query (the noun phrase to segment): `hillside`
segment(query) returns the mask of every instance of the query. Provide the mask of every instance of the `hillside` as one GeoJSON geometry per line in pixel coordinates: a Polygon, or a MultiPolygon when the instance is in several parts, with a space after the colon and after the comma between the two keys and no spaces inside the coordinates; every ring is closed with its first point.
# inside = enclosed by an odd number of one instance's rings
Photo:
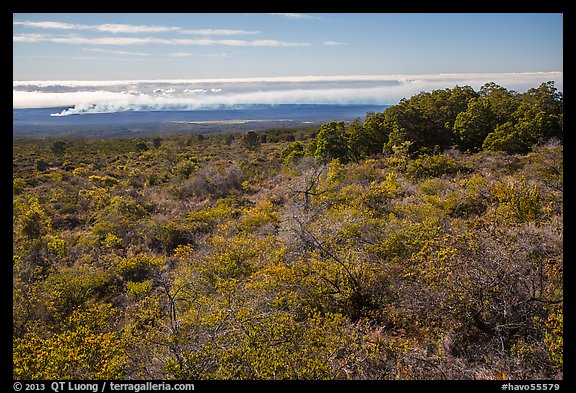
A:
{"type": "MultiPolygon", "coordinates": [[[[541,101],[493,88],[500,98],[515,97],[506,118],[503,114],[486,127],[474,127],[473,115],[495,115],[496,95],[461,89],[416,96],[380,114],[369,114],[363,122],[329,122],[316,129],[277,130],[231,134],[105,139],[18,139],[13,141],[13,317],[14,379],[562,379],[563,356],[563,148],[553,119],[562,119],[554,105],[536,113],[534,109],[541,101]],[[426,111],[426,104],[441,98],[461,105],[460,111],[426,111]],[[414,132],[429,122],[431,114],[439,114],[429,132],[414,132]],[[528,123],[532,112],[539,121],[537,128],[528,123]],[[454,100],[462,92],[471,94],[463,101],[454,100]]],[[[555,90],[549,84],[534,93],[555,90]]]]}

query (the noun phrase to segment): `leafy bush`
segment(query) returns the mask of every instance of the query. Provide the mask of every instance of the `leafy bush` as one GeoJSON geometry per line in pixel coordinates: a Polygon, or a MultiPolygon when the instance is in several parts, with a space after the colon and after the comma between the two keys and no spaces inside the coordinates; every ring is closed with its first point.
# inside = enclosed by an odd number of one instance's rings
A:
{"type": "Polygon", "coordinates": [[[38,198],[33,197],[28,200],[28,208],[18,219],[22,234],[27,238],[31,240],[33,239],[37,239],[49,233],[51,229],[50,221],[47,215],[41,207],[38,198]]]}
{"type": "Polygon", "coordinates": [[[21,194],[26,186],[27,185],[25,180],[20,178],[15,178],[17,177],[13,178],[13,192],[16,196],[17,195],[21,194]]]}
{"type": "Polygon", "coordinates": [[[447,175],[454,175],[461,172],[467,172],[471,170],[460,163],[455,159],[446,155],[441,154],[437,155],[426,155],[411,161],[408,165],[407,170],[407,174],[413,178],[436,177],[447,175]]]}
{"type": "Polygon", "coordinates": [[[541,203],[541,194],[539,190],[536,186],[530,186],[524,181],[517,183],[500,183],[496,184],[492,187],[491,192],[494,197],[500,204],[499,209],[503,214],[507,214],[520,221],[530,221],[540,218],[543,211],[543,207],[541,203]]]}
{"type": "Polygon", "coordinates": [[[157,270],[165,263],[165,259],[153,257],[144,254],[140,254],[130,258],[123,258],[119,260],[115,267],[115,271],[126,280],[137,281],[139,282],[151,276],[153,272],[157,270]]]}
{"type": "Polygon", "coordinates": [[[75,379],[79,380],[100,379],[118,379],[123,377],[127,361],[120,335],[111,329],[106,322],[115,311],[111,306],[107,305],[75,310],[66,320],[67,329],[62,332],[58,332],[46,338],[42,337],[35,333],[26,334],[23,338],[14,340],[14,379],[75,379]]]}
{"type": "Polygon", "coordinates": [[[280,152],[280,156],[284,159],[284,164],[287,166],[291,166],[295,164],[305,155],[304,146],[299,142],[292,142],[287,146],[280,152]]]}
{"type": "Polygon", "coordinates": [[[76,266],[62,268],[57,271],[50,274],[45,281],[46,305],[48,309],[55,317],[59,317],[63,315],[68,315],[75,309],[83,305],[91,299],[96,299],[101,298],[108,293],[109,285],[112,284],[112,277],[108,271],[83,265],[74,265],[76,266]]]}
{"type": "Polygon", "coordinates": [[[134,301],[140,300],[150,294],[152,290],[152,280],[145,280],[147,281],[139,282],[129,281],[126,283],[127,293],[128,297],[134,301]]]}
{"type": "Polygon", "coordinates": [[[177,164],[176,164],[174,168],[174,172],[179,176],[184,179],[187,179],[192,173],[197,171],[199,170],[199,166],[198,165],[194,160],[187,159],[181,161],[177,164]]]}

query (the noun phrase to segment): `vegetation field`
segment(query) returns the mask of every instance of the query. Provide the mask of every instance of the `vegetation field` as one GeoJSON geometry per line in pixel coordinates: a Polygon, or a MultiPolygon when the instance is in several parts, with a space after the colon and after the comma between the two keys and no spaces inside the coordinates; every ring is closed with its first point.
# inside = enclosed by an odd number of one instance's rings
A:
{"type": "Polygon", "coordinates": [[[13,377],[22,379],[562,379],[563,358],[563,101],[551,82],[520,94],[490,83],[477,92],[467,86],[418,94],[384,111],[350,123],[330,122],[317,127],[220,134],[107,139],[14,139],[13,148],[13,377]]]}

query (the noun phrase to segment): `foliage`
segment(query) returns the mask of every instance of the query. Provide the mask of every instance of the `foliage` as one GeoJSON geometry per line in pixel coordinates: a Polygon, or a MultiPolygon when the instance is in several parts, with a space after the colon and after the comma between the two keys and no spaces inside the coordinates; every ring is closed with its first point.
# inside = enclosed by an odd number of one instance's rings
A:
{"type": "Polygon", "coordinates": [[[133,300],[138,300],[143,298],[150,294],[152,289],[152,280],[148,280],[141,282],[137,282],[129,281],[126,283],[127,293],[128,297],[133,300]]]}
{"type": "Polygon", "coordinates": [[[344,162],[348,162],[350,158],[348,144],[348,137],[345,125],[343,121],[331,121],[333,122],[326,123],[321,126],[316,139],[316,149],[314,153],[315,156],[320,158],[329,159],[337,158],[344,162]]]}
{"type": "Polygon", "coordinates": [[[248,132],[244,134],[242,138],[242,142],[248,149],[253,150],[257,148],[260,143],[260,141],[257,133],[253,131],[248,131],[248,132]]]}
{"type": "Polygon", "coordinates": [[[61,155],[65,153],[66,148],[66,144],[64,141],[58,140],[59,141],[55,141],[51,146],[51,151],[57,155],[61,155]]]}
{"type": "Polygon", "coordinates": [[[284,159],[284,165],[290,166],[296,164],[300,158],[304,156],[304,146],[299,142],[292,142],[287,146],[280,152],[280,156],[284,159]]]}
{"type": "Polygon", "coordinates": [[[381,112],[350,122],[329,122],[317,128],[274,129],[252,134],[206,134],[201,138],[186,135],[144,139],[63,139],[66,149],[60,156],[52,152],[53,139],[13,140],[13,378],[20,379],[480,379],[550,380],[563,379],[563,161],[561,96],[550,83],[521,95],[491,83],[476,92],[467,86],[419,94],[381,112]]]}
{"type": "Polygon", "coordinates": [[[98,379],[116,379],[122,376],[127,359],[123,350],[123,345],[119,335],[113,331],[107,321],[115,311],[110,305],[104,304],[83,310],[79,309],[70,315],[63,325],[67,328],[61,333],[56,332],[50,336],[45,338],[34,333],[28,334],[23,338],[14,340],[14,378],[19,379],[75,379],[79,380],[98,379]]]}
{"type": "Polygon", "coordinates": [[[326,158],[339,158],[342,162],[357,161],[384,150],[390,153],[394,147],[410,141],[410,152],[418,154],[439,152],[454,146],[464,151],[476,152],[480,150],[501,150],[511,153],[525,153],[530,151],[532,146],[556,138],[562,140],[563,128],[563,94],[558,92],[553,82],[547,82],[524,93],[515,93],[493,83],[486,83],[477,93],[469,86],[459,86],[449,89],[422,92],[407,99],[403,99],[396,105],[379,114],[368,114],[363,122],[357,119],[347,124],[333,121],[322,125],[316,138],[314,156],[326,158]]]}
{"type": "Polygon", "coordinates": [[[440,154],[442,155],[425,155],[411,161],[407,168],[407,174],[412,177],[418,178],[429,177],[439,177],[445,175],[453,175],[462,171],[469,171],[469,169],[462,165],[455,159],[447,155],[440,154]]]}
{"type": "Polygon", "coordinates": [[[48,217],[40,205],[38,198],[32,197],[27,201],[28,207],[24,213],[19,217],[18,222],[22,235],[30,240],[37,239],[50,232],[51,228],[51,225],[48,217]]]}

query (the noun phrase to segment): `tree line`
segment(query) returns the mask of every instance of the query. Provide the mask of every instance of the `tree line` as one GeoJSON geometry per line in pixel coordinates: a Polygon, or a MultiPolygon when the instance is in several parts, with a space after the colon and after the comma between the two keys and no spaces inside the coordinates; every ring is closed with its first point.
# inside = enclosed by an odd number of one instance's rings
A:
{"type": "Polygon", "coordinates": [[[523,93],[518,93],[491,82],[483,85],[478,92],[469,86],[458,86],[430,92],[422,92],[400,102],[380,113],[367,113],[365,120],[356,119],[348,124],[342,121],[331,121],[320,126],[315,142],[309,148],[309,152],[317,157],[329,159],[338,158],[342,162],[358,162],[362,159],[378,153],[392,153],[395,147],[406,146],[411,154],[432,153],[452,148],[471,153],[483,150],[502,151],[510,153],[529,153],[533,145],[553,139],[563,140],[563,94],[557,90],[552,80],[541,84],[538,88],[532,88],[523,93]]]}

